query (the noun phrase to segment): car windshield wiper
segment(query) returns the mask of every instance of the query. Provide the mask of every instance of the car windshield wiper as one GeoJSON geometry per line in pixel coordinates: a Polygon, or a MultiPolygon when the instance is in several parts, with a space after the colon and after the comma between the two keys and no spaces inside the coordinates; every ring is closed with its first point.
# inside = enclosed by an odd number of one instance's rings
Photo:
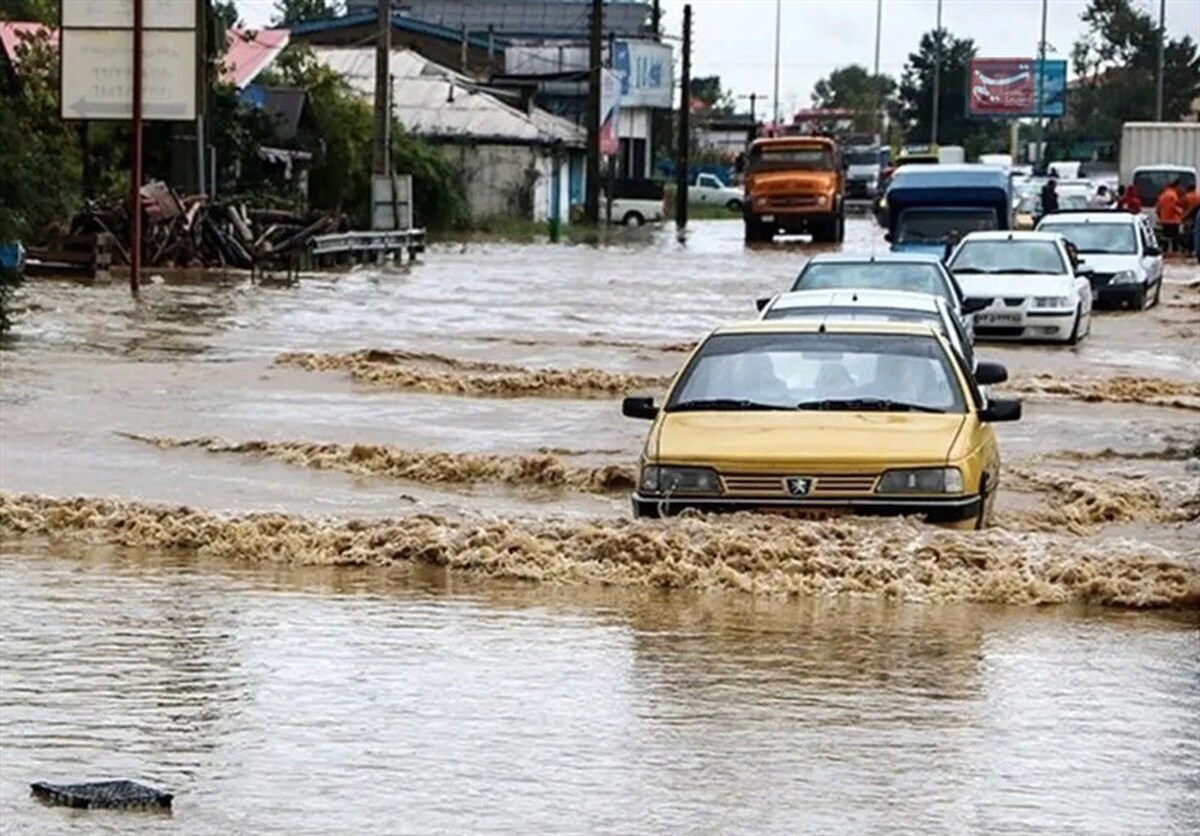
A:
{"type": "Polygon", "coordinates": [[[801,410],[852,411],[884,411],[907,412],[922,412],[940,414],[944,414],[945,410],[918,404],[878,398],[857,398],[853,399],[828,399],[802,402],[796,406],[801,410]]]}
{"type": "Polygon", "coordinates": [[[981,268],[969,267],[958,268],[952,266],[950,271],[956,274],[987,274],[991,272],[981,268]]]}
{"type": "Polygon", "coordinates": [[[669,406],[666,412],[697,411],[793,411],[793,407],[776,404],[770,404],[747,399],[716,398],[686,401],[669,406]]]}
{"type": "Polygon", "coordinates": [[[1013,275],[1059,275],[1059,274],[1044,270],[1027,268],[1011,268],[994,271],[996,273],[1001,273],[1013,275]]]}

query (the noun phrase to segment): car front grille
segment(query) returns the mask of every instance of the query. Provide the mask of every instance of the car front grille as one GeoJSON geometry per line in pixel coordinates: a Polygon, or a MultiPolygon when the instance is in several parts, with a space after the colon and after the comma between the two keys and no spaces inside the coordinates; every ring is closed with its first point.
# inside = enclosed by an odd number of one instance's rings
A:
{"type": "Polygon", "coordinates": [[[1018,307],[1022,305],[1024,301],[1024,297],[1005,297],[1003,300],[1004,304],[1009,307],[1018,307]]]}
{"type": "Polygon", "coordinates": [[[873,494],[880,474],[830,474],[826,475],[796,474],[745,474],[723,473],[721,477],[726,493],[732,495],[779,496],[790,496],[786,484],[786,479],[795,476],[812,479],[812,485],[807,495],[811,497],[873,494]]]}
{"type": "Polygon", "coordinates": [[[1115,274],[1109,273],[1092,273],[1089,277],[1089,281],[1093,288],[1103,287],[1110,283],[1115,274]]]}

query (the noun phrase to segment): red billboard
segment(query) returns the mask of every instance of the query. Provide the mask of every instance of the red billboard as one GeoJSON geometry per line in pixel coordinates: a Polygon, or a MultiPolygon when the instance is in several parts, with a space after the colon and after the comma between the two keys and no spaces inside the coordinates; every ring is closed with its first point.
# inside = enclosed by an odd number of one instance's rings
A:
{"type": "Polygon", "coordinates": [[[968,115],[975,116],[1006,117],[1024,116],[1037,111],[1035,67],[1036,61],[1028,58],[979,58],[970,60],[968,84],[968,115]]]}

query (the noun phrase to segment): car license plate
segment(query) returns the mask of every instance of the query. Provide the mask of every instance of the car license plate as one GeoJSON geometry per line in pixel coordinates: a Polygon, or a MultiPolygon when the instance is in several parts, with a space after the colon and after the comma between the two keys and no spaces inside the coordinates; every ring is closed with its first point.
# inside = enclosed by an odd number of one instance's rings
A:
{"type": "Polygon", "coordinates": [[[770,214],[761,216],[762,222],[767,222],[767,223],[775,221],[775,216],[770,214]]]}
{"type": "Polygon", "coordinates": [[[1023,321],[1022,313],[1005,313],[982,313],[976,314],[976,324],[981,326],[996,325],[1021,325],[1023,321]]]}
{"type": "Polygon", "coordinates": [[[818,521],[842,518],[850,515],[850,509],[841,507],[814,508],[780,507],[763,507],[759,512],[767,515],[783,517],[791,519],[810,521],[818,521]]]}

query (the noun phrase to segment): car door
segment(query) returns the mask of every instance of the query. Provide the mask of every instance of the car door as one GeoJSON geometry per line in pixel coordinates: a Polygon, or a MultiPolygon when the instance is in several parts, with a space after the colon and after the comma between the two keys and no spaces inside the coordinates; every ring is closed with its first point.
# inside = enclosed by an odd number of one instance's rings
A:
{"type": "Polygon", "coordinates": [[[712,202],[715,191],[715,179],[712,175],[704,174],[700,174],[697,180],[696,198],[698,203],[706,204],[712,202]]]}
{"type": "Polygon", "coordinates": [[[1145,217],[1139,217],[1137,225],[1139,232],[1139,249],[1141,253],[1141,260],[1148,291],[1162,281],[1163,269],[1163,256],[1153,231],[1145,217]]]}

